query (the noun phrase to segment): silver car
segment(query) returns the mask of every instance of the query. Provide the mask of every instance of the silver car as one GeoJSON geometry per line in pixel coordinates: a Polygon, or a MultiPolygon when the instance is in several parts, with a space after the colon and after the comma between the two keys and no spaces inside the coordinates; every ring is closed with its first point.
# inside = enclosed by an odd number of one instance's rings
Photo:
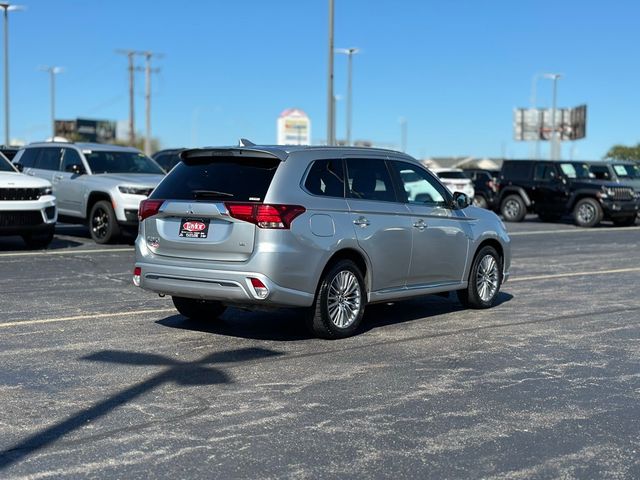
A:
{"type": "Polygon", "coordinates": [[[59,212],[62,221],[87,223],[92,237],[97,243],[108,243],[117,238],[122,228],[137,228],[139,203],[144,200],[164,176],[164,171],[152,160],[134,148],[100,144],[80,143],[47,142],[30,144],[19,151],[13,162],[26,174],[49,180],[53,186],[53,192],[57,199],[59,212]]]}
{"type": "Polygon", "coordinates": [[[462,304],[474,308],[488,308],[494,303],[503,282],[507,279],[510,265],[510,240],[502,222],[490,211],[470,206],[471,199],[459,192],[453,194],[431,173],[413,158],[401,153],[381,149],[250,145],[238,147],[193,149],[182,152],[180,162],[141,205],[133,284],[162,295],[171,295],[178,312],[191,319],[208,320],[219,317],[228,305],[254,308],[305,307],[311,331],[322,338],[348,337],[359,327],[366,304],[393,301],[429,294],[456,291],[462,304]]]}

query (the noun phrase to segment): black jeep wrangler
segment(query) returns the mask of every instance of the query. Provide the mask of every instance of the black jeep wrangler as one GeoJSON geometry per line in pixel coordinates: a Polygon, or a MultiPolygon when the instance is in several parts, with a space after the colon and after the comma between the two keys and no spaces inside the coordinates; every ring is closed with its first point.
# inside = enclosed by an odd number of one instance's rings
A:
{"type": "Polygon", "coordinates": [[[571,212],[577,225],[583,227],[594,227],[604,219],[610,219],[618,226],[629,226],[634,224],[638,213],[640,201],[633,188],[610,182],[595,179],[589,172],[589,166],[583,162],[534,160],[504,160],[499,181],[499,198],[500,212],[506,221],[518,222],[522,220],[529,211],[535,213],[544,221],[554,221],[571,212]]]}

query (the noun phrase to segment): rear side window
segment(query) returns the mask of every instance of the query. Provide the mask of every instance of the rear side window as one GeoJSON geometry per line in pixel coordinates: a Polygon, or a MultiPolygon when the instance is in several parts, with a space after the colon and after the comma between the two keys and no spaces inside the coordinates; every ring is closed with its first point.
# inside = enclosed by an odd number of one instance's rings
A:
{"type": "Polygon", "coordinates": [[[61,158],[61,148],[41,148],[40,153],[36,161],[35,168],[39,169],[48,170],[59,170],[61,158]]]}
{"type": "Polygon", "coordinates": [[[28,148],[23,151],[21,156],[17,159],[18,163],[22,164],[26,168],[30,168],[34,167],[36,158],[40,149],[34,148],[28,148]]]}
{"type": "Polygon", "coordinates": [[[150,198],[163,199],[217,201],[226,200],[256,202],[263,202],[279,163],[277,159],[256,158],[246,157],[241,158],[231,157],[220,157],[205,163],[180,163],[174,168],[154,191],[150,198]]]}
{"type": "Polygon", "coordinates": [[[509,179],[514,180],[528,180],[530,177],[531,168],[532,164],[529,162],[519,162],[516,161],[512,162],[505,163],[502,169],[502,176],[509,179]]]}
{"type": "Polygon", "coordinates": [[[384,201],[397,201],[390,175],[384,160],[378,159],[358,159],[347,159],[347,176],[349,188],[349,198],[384,201]]]}
{"type": "Polygon", "coordinates": [[[315,161],[310,169],[304,184],[305,188],[312,194],[322,196],[337,197],[344,198],[344,178],[343,165],[341,160],[334,159],[332,160],[323,160],[315,161]]]}

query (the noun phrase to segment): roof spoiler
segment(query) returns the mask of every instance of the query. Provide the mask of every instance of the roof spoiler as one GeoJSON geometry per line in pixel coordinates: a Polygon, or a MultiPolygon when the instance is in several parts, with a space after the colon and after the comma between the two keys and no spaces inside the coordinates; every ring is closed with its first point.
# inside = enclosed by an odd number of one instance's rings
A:
{"type": "Polygon", "coordinates": [[[203,147],[205,148],[186,149],[179,154],[180,158],[185,164],[211,161],[216,158],[225,157],[243,157],[272,159],[276,159],[283,162],[288,156],[286,152],[279,150],[263,150],[258,148],[234,147],[203,147]]]}

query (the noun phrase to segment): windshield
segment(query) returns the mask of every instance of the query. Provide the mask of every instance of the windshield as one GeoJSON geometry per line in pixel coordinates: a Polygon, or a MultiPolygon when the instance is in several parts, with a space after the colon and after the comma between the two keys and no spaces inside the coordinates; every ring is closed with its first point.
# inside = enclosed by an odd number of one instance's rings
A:
{"type": "Polygon", "coordinates": [[[636,179],[640,179],[640,168],[638,165],[622,164],[614,164],[613,167],[615,172],[618,177],[625,178],[636,179]]]}
{"type": "Polygon", "coordinates": [[[14,172],[16,171],[10,163],[10,162],[0,155],[0,172],[14,172]]]}
{"type": "Polygon", "coordinates": [[[137,152],[115,151],[92,151],[88,153],[84,150],[84,154],[89,164],[91,170],[93,174],[110,173],[130,173],[153,174],[164,174],[163,170],[152,160],[141,153],[137,152]]]}
{"type": "Polygon", "coordinates": [[[444,171],[442,172],[437,172],[437,174],[439,178],[450,179],[465,179],[469,178],[462,172],[454,171],[444,171]]]}
{"type": "Polygon", "coordinates": [[[567,178],[574,179],[590,179],[595,177],[590,174],[589,168],[587,164],[575,163],[561,163],[560,166],[562,172],[567,178]]]}

